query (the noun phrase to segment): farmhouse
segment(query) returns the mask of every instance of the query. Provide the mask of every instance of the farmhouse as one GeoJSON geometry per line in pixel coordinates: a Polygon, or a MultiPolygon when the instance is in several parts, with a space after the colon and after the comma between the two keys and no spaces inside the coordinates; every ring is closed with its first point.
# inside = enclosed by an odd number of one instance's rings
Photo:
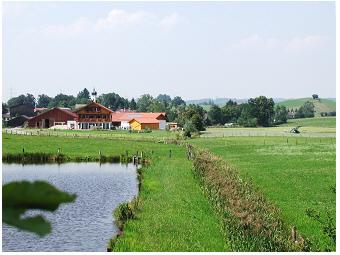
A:
{"type": "Polygon", "coordinates": [[[94,101],[80,108],[75,111],[77,124],[77,128],[82,129],[90,129],[96,127],[96,128],[105,129],[111,129],[112,125],[112,117],[115,113],[115,112],[105,107],[94,101]]]}
{"type": "Polygon", "coordinates": [[[75,119],[77,116],[74,112],[67,108],[59,108],[57,107],[50,110],[39,115],[28,120],[27,119],[28,125],[28,127],[33,128],[50,128],[54,126],[56,127],[60,126],[63,128],[75,128],[76,123],[75,119]]]}

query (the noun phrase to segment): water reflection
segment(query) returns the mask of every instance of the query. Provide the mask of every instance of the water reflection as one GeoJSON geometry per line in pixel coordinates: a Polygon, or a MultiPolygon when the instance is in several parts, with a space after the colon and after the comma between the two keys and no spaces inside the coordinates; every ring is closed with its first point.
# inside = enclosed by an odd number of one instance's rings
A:
{"type": "Polygon", "coordinates": [[[119,204],[130,201],[134,196],[138,194],[138,182],[136,178],[136,166],[132,164],[90,163],[65,163],[63,164],[26,165],[18,164],[2,164],[2,184],[14,181],[26,180],[28,181],[43,180],[49,182],[59,189],[71,193],[76,193],[77,197],[74,203],[66,204],[62,204],[56,212],[30,211],[27,215],[35,215],[40,214],[52,224],[52,233],[42,238],[32,233],[25,231],[20,231],[15,228],[3,224],[2,229],[2,251],[52,251],[56,252],[63,251],[95,251],[97,252],[106,251],[107,243],[109,239],[118,233],[118,228],[114,226],[112,212],[119,204]]]}

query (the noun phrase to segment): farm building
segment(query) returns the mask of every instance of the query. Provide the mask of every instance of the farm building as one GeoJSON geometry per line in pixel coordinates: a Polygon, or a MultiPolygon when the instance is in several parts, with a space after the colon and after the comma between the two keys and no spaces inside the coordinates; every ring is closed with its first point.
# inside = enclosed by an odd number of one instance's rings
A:
{"type": "Polygon", "coordinates": [[[90,129],[94,127],[100,128],[103,129],[111,129],[112,125],[112,117],[115,113],[111,110],[105,107],[94,101],[80,108],[75,111],[77,124],[77,128],[82,129],[90,129]]]}
{"type": "Polygon", "coordinates": [[[10,127],[20,127],[24,126],[24,123],[30,119],[32,118],[25,115],[21,115],[16,117],[10,119],[10,120],[7,121],[7,126],[10,127]]]}
{"type": "Polygon", "coordinates": [[[169,129],[170,130],[174,130],[181,129],[184,127],[178,123],[176,123],[170,122],[172,123],[167,123],[167,125],[169,129]]]}
{"type": "Polygon", "coordinates": [[[77,116],[74,112],[67,108],[58,108],[56,107],[35,117],[34,117],[27,121],[28,123],[28,127],[33,128],[50,128],[54,126],[56,127],[57,126],[63,128],[76,128],[76,123],[75,119],[77,116]]]}
{"type": "Polygon", "coordinates": [[[156,129],[165,130],[168,119],[166,116],[166,113],[140,113],[136,112],[132,113],[128,113],[124,112],[125,113],[117,113],[113,115],[112,121],[115,126],[119,126],[120,128],[127,129],[133,128],[134,129],[145,129],[146,126],[152,129],[156,129]]]}
{"type": "Polygon", "coordinates": [[[18,117],[19,116],[24,115],[28,117],[32,117],[36,116],[35,112],[34,111],[35,108],[34,107],[23,104],[18,104],[20,105],[16,105],[9,108],[10,116],[10,118],[18,117]]]}

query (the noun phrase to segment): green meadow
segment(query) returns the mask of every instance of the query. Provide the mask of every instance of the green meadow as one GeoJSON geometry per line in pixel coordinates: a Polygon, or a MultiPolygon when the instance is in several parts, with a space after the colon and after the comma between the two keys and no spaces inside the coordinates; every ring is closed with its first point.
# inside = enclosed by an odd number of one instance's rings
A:
{"type": "MultiPolygon", "coordinates": [[[[230,251],[223,235],[218,217],[214,214],[210,205],[192,174],[192,161],[186,160],[186,147],[163,142],[169,140],[174,140],[179,137],[177,132],[158,131],[151,133],[130,133],[124,130],[106,131],[67,131],[36,130],[24,130],[35,134],[33,135],[19,135],[2,132],[2,154],[21,154],[24,147],[26,153],[57,153],[57,149],[70,160],[99,160],[99,150],[102,156],[113,156],[126,155],[127,150],[129,157],[143,150],[143,155],[150,158],[151,164],[145,169],[145,176],[140,195],[141,205],[136,219],[127,221],[123,236],[118,239],[114,251],[230,251]],[[171,158],[168,157],[171,149],[171,158]]],[[[330,239],[324,235],[321,224],[307,217],[305,211],[310,208],[320,212],[323,220],[327,209],[335,219],[336,211],[335,193],[330,192],[336,181],[336,157],[335,118],[324,117],[305,120],[291,120],[284,126],[269,128],[209,128],[198,137],[186,140],[176,140],[180,143],[188,142],[198,147],[206,148],[213,154],[222,158],[228,165],[236,170],[247,180],[251,180],[268,199],[280,208],[286,223],[291,227],[295,226],[297,231],[313,241],[314,250],[323,249],[330,244],[330,239]],[[300,124],[301,135],[288,133],[281,131],[300,124]]]]}
{"type": "Polygon", "coordinates": [[[119,239],[116,247],[116,251],[211,251],[228,251],[218,220],[209,203],[203,195],[198,184],[191,173],[192,162],[187,160],[185,147],[162,142],[146,141],[149,134],[139,134],[142,141],[136,141],[135,137],[127,139],[130,133],[126,132],[126,139],[103,137],[94,137],[93,132],[89,138],[78,131],[79,136],[45,135],[41,136],[31,135],[2,134],[2,151],[3,155],[10,153],[21,154],[24,147],[26,153],[57,153],[57,148],[72,161],[79,159],[99,160],[99,149],[105,157],[120,155],[126,155],[126,149],[131,157],[138,151],[139,156],[143,150],[143,157],[151,157],[151,163],[145,171],[145,179],[139,196],[142,204],[137,220],[127,221],[123,237],[119,239]],[[171,149],[171,158],[168,157],[171,149]]]}

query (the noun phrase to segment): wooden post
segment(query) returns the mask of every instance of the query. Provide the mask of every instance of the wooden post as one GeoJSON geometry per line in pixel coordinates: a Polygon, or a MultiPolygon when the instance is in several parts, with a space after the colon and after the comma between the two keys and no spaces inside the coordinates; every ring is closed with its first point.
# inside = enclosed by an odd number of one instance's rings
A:
{"type": "Polygon", "coordinates": [[[60,148],[58,148],[58,155],[60,152],[60,148]]]}
{"type": "Polygon", "coordinates": [[[287,137],[286,143],[288,143],[288,139],[287,137]]]}
{"type": "Polygon", "coordinates": [[[128,158],[128,150],[126,150],[126,155],[128,158]]]}
{"type": "Polygon", "coordinates": [[[297,227],[293,226],[292,231],[292,236],[293,242],[296,242],[296,228],[297,227]]]}
{"type": "Polygon", "coordinates": [[[143,158],[143,151],[141,151],[141,158],[143,158]]]}
{"type": "Polygon", "coordinates": [[[169,158],[171,158],[171,150],[169,150],[169,158]]]}
{"type": "Polygon", "coordinates": [[[101,150],[99,150],[99,155],[101,158],[101,150]]]}
{"type": "Polygon", "coordinates": [[[24,153],[24,148],[22,148],[22,152],[24,153]]]}

